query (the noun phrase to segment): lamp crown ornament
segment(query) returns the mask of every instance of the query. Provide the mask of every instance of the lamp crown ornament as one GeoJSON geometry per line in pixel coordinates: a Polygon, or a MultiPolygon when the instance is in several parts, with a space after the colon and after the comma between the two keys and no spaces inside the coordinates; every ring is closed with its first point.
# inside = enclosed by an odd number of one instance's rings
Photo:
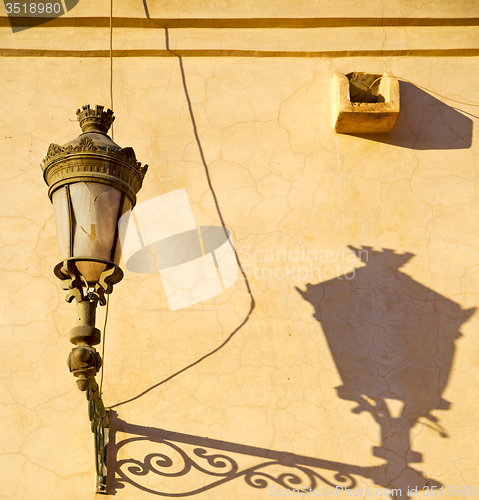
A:
{"type": "Polygon", "coordinates": [[[367,246],[361,246],[359,249],[349,244],[348,248],[355,253],[355,254],[364,264],[373,264],[376,262],[387,262],[390,267],[392,262],[395,262],[396,268],[398,269],[405,265],[414,255],[414,254],[406,252],[404,253],[398,253],[393,249],[383,248],[380,250],[374,250],[373,247],[367,246]]]}
{"type": "Polygon", "coordinates": [[[49,187],[49,195],[51,200],[55,191],[65,185],[77,182],[93,182],[110,185],[122,192],[130,199],[133,207],[136,203],[136,194],[140,189],[149,165],[142,166],[137,160],[134,150],[130,147],[121,148],[106,135],[114,119],[113,111],[109,109],[105,112],[103,106],[97,104],[94,110],[88,104],[77,110],[77,117],[83,132],[76,138],[63,146],[51,143],[42,164],[44,178],[49,187]]]}
{"type": "Polygon", "coordinates": [[[84,133],[91,132],[98,132],[106,134],[107,133],[115,118],[111,109],[104,110],[104,106],[100,105],[96,105],[95,109],[91,109],[90,105],[86,105],[77,110],[76,114],[81,127],[84,133]]]}

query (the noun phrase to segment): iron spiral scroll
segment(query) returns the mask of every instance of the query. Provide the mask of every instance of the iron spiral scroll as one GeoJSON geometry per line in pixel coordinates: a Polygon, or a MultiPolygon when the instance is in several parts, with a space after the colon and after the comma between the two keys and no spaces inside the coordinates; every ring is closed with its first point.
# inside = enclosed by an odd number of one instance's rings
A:
{"type": "MultiPolygon", "coordinates": [[[[116,471],[116,487],[121,488],[128,484],[153,494],[168,497],[184,497],[201,493],[233,480],[243,478],[248,486],[262,490],[274,484],[278,487],[286,489],[297,489],[311,491],[323,484],[334,488],[338,486],[350,489],[356,487],[356,480],[349,474],[335,471],[332,481],[309,467],[276,459],[265,461],[256,465],[243,468],[230,456],[201,447],[197,447],[187,451],[171,441],[165,439],[156,443],[164,446],[162,452],[148,453],[142,461],[131,458],[117,461],[116,471]],[[179,491],[176,486],[173,490],[167,479],[184,477],[190,474],[202,474],[201,486],[186,488],[188,491],[179,491]],[[164,478],[159,487],[167,490],[155,489],[139,483],[141,477],[146,478],[150,473],[164,478]],[[289,469],[285,472],[279,473],[267,472],[274,468],[289,469]],[[205,477],[209,477],[213,480],[205,485],[205,477]]],[[[134,442],[149,440],[146,438],[131,438],[121,442],[120,446],[134,442]]]]}

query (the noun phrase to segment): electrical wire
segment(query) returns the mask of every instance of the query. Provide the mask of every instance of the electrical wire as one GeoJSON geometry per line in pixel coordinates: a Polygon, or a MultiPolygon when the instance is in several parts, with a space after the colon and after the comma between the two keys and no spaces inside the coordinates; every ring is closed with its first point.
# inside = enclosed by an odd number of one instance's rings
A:
{"type": "MultiPolygon", "coordinates": [[[[113,112],[113,53],[112,49],[113,43],[113,0],[110,0],[110,108],[113,112]]],[[[105,358],[105,351],[106,329],[109,310],[109,294],[107,294],[106,299],[106,307],[104,324],[103,329],[101,361],[102,359],[101,371],[101,375],[100,379],[99,390],[100,398],[102,395],[102,390],[104,374],[105,358]]],[[[113,123],[111,129],[111,135],[113,141],[114,135],[113,123]]]]}
{"type": "Polygon", "coordinates": [[[109,308],[109,295],[107,295],[106,300],[106,307],[104,324],[103,329],[102,351],[101,357],[102,361],[101,373],[100,384],[100,388],[99,393],[101,397],[102,393],[102,389],[104,372],[105,348],[106,330],[109,308]]]}
{"type": "Polygon", "coordinates": [[[86,290],[87,288],[87,297],[90,294],[90,290],[89,285],[86,279],[83,275],[83,274],[80,273],[80,276],[83,280],[85,284],[86,290]]]}
{"type": "MultiPolygon", "coordinates": [[[[113,52],[112,48],[113,44],[113,0],[110,0],[110,108],[112,111],[114,110],[113,105],[113,52]]],[[[111,132],[112,140],[114,140],[114,127],[112,122],[111,128],[111,132]]]]}
{"type": "MultiPolygon", "coordinates": [[[[104,324],[103,329],[102,349],[101,358],[102,362],[101,369],[101,375],[99,387],[99,394],[101,398],[102,392],[103,379],[104,371],[105,347],[106,330],[109,308],[109,300],[110,298],[108,293],[106,299],[106,307],[104,324]]],[[[90,289],[87,281],[81,273],[80,275],[84,282],[87,289],[87,295],[90,296],[90,289]]]]}
{"type": "Polygon", "coordinates": [[[450,101],[470,106],[479,107],[479,104],[456,100],[438,93],[427,88],[419,85],[404,78],[393,75],[386,74],[388,75],[382,75],[374,80],[368,88],[368,90],[371,90],[371,87],[379,80],[383,78],[392,77],[404,82],[409,83],[427,92],[438,96],[444,99],[450,100],[450,101]]]}

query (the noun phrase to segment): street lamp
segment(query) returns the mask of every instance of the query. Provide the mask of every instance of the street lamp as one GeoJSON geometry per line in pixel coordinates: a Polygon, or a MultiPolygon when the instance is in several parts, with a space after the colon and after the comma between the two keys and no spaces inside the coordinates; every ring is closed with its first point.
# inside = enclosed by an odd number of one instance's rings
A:
{"type": "Polygon", "coordinates": [[[70,332],[70,340],[74,345],[67,362],[70,370],[76,378],[79,389],[86,392],[92,429],[95,437],[97,492],[106,493],[106,473],[109,415],[105,409],[95,377],[101,366],[101,357],[94,346],[101,342],[101,333],[95,326],[96,304],[106,305],[105,294],[110,294],[114,285],[122,279],[123,273],[118,264],[120,259],[119,230],[118,221],[122,215],[133,208],[148,166],[138,163],[132,147],[122,148],[112,141],[107,133],[114,119],[113,112],[98,105],[93,109],[88,105],[76,111],[83,132],[80,136],[63,146],[51,144],[42,165],[44,179],[49,187],[49,197],[53,204],[59,251],[61,262],[55,266],[54,273],[61,281],[62,288],[67,291],[66,302],[77,301],[77,324],[70,332]]]}

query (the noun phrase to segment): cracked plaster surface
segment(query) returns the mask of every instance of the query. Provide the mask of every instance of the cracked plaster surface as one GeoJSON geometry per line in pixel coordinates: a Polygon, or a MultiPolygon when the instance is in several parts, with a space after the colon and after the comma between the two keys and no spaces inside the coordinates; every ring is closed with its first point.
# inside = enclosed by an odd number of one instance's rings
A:
{"type": "MultiPolygon", "coordinates": [[[[338,397],[336,388],[342,384],[341,373],[326,336],[327,327],[313,316],[316,308],[295,290],[335,279],[354,269],[368,269],[347,247],[364,245],[415,254],[400,270],[385,268],[364,282],[365,294],[397,282],[404,275],[458,306],[438,319],[438,331],[446,331],[459,313],[479,306],[477,142],[474,137],[477,107],[431,99],[403,85],[401,121],[388,140],[336,135],[330,128],[330,76],[336,71],[388,72],[459,101],[476,101],[478,65],[476,58],[363,58],[346,59],[242,58],[190,58],[184,61],[186,84],[201,145],[223,217],[233,233],[235,246],[257,305],[245,325],[214,355],[166,380],[222,344],[246,317],[251,300],[241,276],[231,289],[186,311],[169,311],[159,275],[140,275],[128,271],[112,295],[106,342],[104,400],[128,423],[366,467],[380,467],[387,459],[372,454],[375,446],[400,455],[401,444],[385,445],[381,430],[403,438],[393,410],[399,400],[384,398],[392,416],[380,427],[373,411],[353,412],[358,403],[338,397]],[[123,403],[162,383],[134,401],[123,403]]],[[[79,134],[74,111],[83,104],[109,103],[108,59],[40,58],[2,58],[0,141],[2,152],[0,175],[0,310],[3,353],[0,357],[0,471],[1,497],[17,499],[93,498],[93,450],[83,395],[78,392],[65,365],[75,313],[51,271],[58,260],[53,215],[39,166],[50,142],[64,143],[79,134]]],[[[114,59],[115,142],[134,148],[139,160],[151,164],[138,202],[185,187],[198,225],[220,224],[195,139],[177,57],[114,59]]],[[[440,396],[451,403],[450,408],[431,411],[447,434],[443,439],[429,419],[419,416],[409,432],[410,450],[421,453],[423,461],[412,465],[445,486],[479,486],[477,410],[479,373],[476,313],[462,324],[450,366],[443,362],[448,381],[440,396]]],[[[369,310],[368,300],[349,318],[350,324],[372,323],[381,331],[397,331],[412,311],[420,311],[417,321],[429,325],[439,298],[406,295],[389,310],[369,310]]],[[[240,478],[199,494],[199,498],[268,498],[268,490],[252,488],[240,478]]],[[[118,459],[140,458],[157,449],[144,442],[120,449],[118,459]]],[[[328,300],[327,324],[340,323],[348,313],[340,302],[328,300]]],[[[408,469],[400,459],[389,459],[389,479],[405,476],[399,484],[407,484],[408,469]]],[[[145,498],[151,495],[129,484],[115,494],[120,498],[145,498]]],[[[175,488],[149,474],[142,484],[152,488],[175,488]]],[[[244,468],[258,463],[258,458],[238,454],[237,460],[244,468]]],[[[182,485],[207,484],[203,477],[187,476],[182,485]]],[[[372,480],[357,474],[358,486],[378,486],[372,480]]],[[[427,351],[429,344],[418,335],[415,341],[427,351]]],[[[368,362],[375,363],[380,351],[372,351],[368,362]]],[[[165,4],[168,15],[181,7],[165,4]]],[[[192,14],[198,16],[198,8],[184,3],[192,14]]],[[[385,344],[386,354],[394,354],[394,346],[385,344]]],[[[104,311],[99,310],[98,325],[103,325],[104,311]]],[[[263,14],[268,6],[255,4],[263,14]]]]}

